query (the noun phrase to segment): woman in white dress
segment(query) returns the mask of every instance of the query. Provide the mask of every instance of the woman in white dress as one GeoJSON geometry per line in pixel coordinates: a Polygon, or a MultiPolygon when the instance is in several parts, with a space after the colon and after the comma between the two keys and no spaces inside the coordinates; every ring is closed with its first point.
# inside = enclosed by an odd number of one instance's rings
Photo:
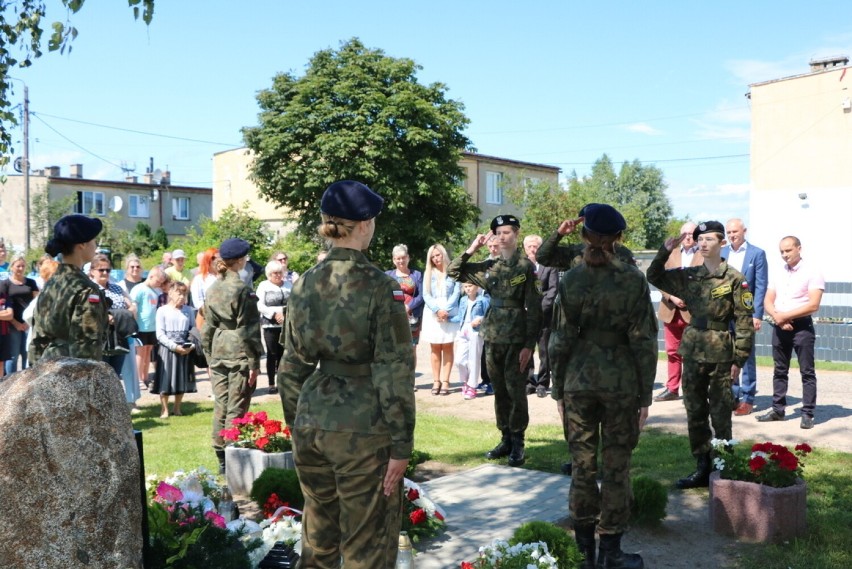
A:
{"type": "Polygon", "coordinates": [[[449,395],[449,380],[454,361],[453,345],[459,325],[450,321],[457,309],[460,293],[460,284],[445,274],[450,260],[446,250],[441,244],[435,244],[429,248],[423,282],[423,297],[426,307],[423,313],[423,327],[420,338],[431,345],[431,362],[433,382],[432,395],[449,395]]]}

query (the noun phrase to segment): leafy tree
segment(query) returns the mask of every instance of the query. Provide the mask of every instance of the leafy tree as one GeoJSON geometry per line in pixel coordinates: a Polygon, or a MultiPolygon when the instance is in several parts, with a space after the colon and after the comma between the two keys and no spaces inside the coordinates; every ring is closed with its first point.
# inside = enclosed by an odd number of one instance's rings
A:
{"type": "Polygon", "coordinates": [[[509,178],[504,183],[504,191],[510,201],[523,207],[524,211],[522,218],[522,238],[527,235],[536,234],[544,238],[551,234],[558,226],[561,221],[575,215],[577,208],[573,207],[574,198],[562,187],[543,181],[525,183],[509,178]]]}
{"type": "Polygon", "coordinates": [[[246,144],[255,154],[251,175],[263,196],[287,209],[301,234],[313,234],[319,219],[319,203],[323,190],[338,179],[354,179],[366,184],[386,198],[371,249],[378,264],[389,265],[392,247],[399,242],[407,244],[413,258],[422,258],[430,244],[443,241],[477,218],[478,211],[457,181],[461,179],[460,152],[470,144],[461,131],[468,123],[461,103],[447,98],[445,84],[421,85],[415,76],[420,67],[410,59],[389,57],[380,50],[367,48],[356,38],[342,44],[339,50],[322,50],[313,55],[302,78],[289,72],[276,75],[271,88],[261,91],[257,97],[261,110],[258,126],[242,129],[246,144]]]}
{"type": "MultiPolygon", "coordinates": [[[[241,238],[249,242],[251,246],[251,256],[261,264],[265,264],[269,254],[272,241],[272,235],[263,222],[255,217],[248,203],[244,203],[241,207],[228,206],[215,221],[205,216],[201,216],[196,227],[191,227],[188,231],[186,236],[178,239],[174,245],[186,251],[189,266],[193,266],[197,253],[211,247],[217,247],[226,239],[234,237],[241,238]]],[[[157,248],[163,252],[168,245],[157,248]]]]}
{"type": "MultiPolygon", "coordinates": [[[[11,144],[11,134],[6,126],[17,124],[17,120],[11,108],[12,84],[9,77],[10,70],[16,67],[23,68],[31,66],[34,60],[42,56],[42,41],[46,12],[46,0],[0,0],[0,168],[9,162],[9,153],[13,151],[11,144]]],[[[54,21],[50,27],[52,31],[48,43],[48,51],[70,52],[73,47],[69,44],[77,37],[78,31],[70,24],[70,20],[67,16],[65,22],[54,21]]],[[[147,25],[152,21],[155,0],[127,0],[135,19],[142,18],[147,25]]],[[[85,0],[60,0],[69,15],[76,13],[83,7],[85,0]]]]}

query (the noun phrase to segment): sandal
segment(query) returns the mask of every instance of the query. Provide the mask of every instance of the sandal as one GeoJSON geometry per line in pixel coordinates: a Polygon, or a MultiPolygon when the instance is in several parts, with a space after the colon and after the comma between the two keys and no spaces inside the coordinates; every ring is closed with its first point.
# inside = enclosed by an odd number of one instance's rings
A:
{"type": "Polygon", "coordinates": [[[431,390],[431,395],[435,396],[439,395],[441,391],[440,386],[441,385],[439,381],[435,381],[431,390]]]}
{"type": "Polygon", "coordinates": [[[441,395],[449,395],[450,387],[449,381],[447,381],[442,383],[443,387],[443,392],[442,390],[441,395]]]}

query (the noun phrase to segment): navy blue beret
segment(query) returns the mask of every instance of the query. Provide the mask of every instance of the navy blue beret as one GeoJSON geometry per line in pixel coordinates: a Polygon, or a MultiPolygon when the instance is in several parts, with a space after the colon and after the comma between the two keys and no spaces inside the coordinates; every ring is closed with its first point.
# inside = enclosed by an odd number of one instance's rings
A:
{"type": "Polygon", "coordinates": [[[222,260],[238,259],[247,255],[250,249],[250,244],[245,240],[237,238],[229,238],[222,242],[219,248],[219,255],[222,260]]]}
{"type": "Polygon", "coordinates": [[[611,206],[607,204],[590,203],[583,207],[579,213],[580,216],[584,218],[584,227],[589,230],[600,235],[614,235],[626,229],[626,222],[621,213],[611,206]]]}
{"type": "Polygon", "coordinates": [[[515,227],[520,228],[520,220],[513,215],[509,214],[505,215],[499,215],[492,220],[490,227],[492,232],[496,230],[498,227],[507,225],[515,227]]]}
{"type": "Polygon", "coordinates": [[[693,232],[693,239],[697,240],[699,235],[707,233],[718,233],[723,236],[727,234],[724,226],[719,222],[714,220],[700,223],[693,232]]]}
{"type": "Polygon", "coordinates": [[[322,196],[321,203],[321,212],[327,215],[353,221],[364,221],[374,218],[381,212],[384,201],[382,197],[360,182],[348,180],[342,180],[334,183],[326,189],[322,196]]]}
{"type": "Polygon", "coordinates": [[[73,214],[62,217],[54,226],[53,241],[63,243],[72,244],[87,243],[96,237],[101,231],[103,226],[100,219],[94,218],[79,214],[73,214]]]}

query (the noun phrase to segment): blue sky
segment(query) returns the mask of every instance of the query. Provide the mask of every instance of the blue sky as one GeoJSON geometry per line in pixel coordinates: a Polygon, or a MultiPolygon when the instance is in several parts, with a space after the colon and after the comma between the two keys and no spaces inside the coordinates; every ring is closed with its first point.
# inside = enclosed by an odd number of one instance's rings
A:
{"type": "MultiPolygon", "coordinates": [[[[171,170],[173,184],[211,186],[213,153],[242,145],[240,127],[257,124],[256,91],[269,87],[276,72],[302,73],[311,55],[355,36],[392,56],[413,58],[421,67],[420,81],[446,83],[451,97],[462,101],[471,120],[467,133],[480,153],[554,165],[583,176],[604,152],[617,164],[636,159],[663,169],[676,215],[700,219],[748,217],[749,159],[749,84],[807,72],[809,59],[852,52],[852,21],[844,17],[846,2],[647,2],[384,2],[159,0],[151,27],[135,21],[124,1],[87,0],[82,12],[71,18],[80,33],[70,54],[47,53],[31,68],[13,73],[29,85],[31,118],[31,162],[34,169],[57,164],[67,176],[69,164],[82,163],[87,178],[121,180],[123,162],[142,174],[153,156],[156,168],[171,170]]],[[[48,0],[48,21],[65,18],[58,0],[48,0]]],[[[23,98],[19,83],[14,100],[23,98]]]]}

